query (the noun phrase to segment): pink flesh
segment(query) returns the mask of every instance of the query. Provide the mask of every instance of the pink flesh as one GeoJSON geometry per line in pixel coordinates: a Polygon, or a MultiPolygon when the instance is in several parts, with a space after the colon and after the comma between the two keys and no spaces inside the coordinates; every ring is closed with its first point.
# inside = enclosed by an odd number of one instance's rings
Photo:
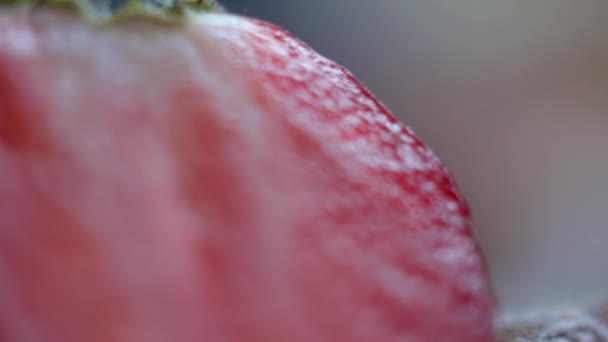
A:
{"type": "Polygon", "coordinates": [[[205,14],[178,28],[140,21],[95,28],[68,14],[40,11],[31,15],[4,10],[0,16],[0,282],[0,341],[106,342],[211,341],[491,341],[492,298],[483,264],[468,229],[468,211],[441,163],[408,129],[402,126],[347,71],[320,56],[282,30],[261,22],[223,14],[205,14]]]}

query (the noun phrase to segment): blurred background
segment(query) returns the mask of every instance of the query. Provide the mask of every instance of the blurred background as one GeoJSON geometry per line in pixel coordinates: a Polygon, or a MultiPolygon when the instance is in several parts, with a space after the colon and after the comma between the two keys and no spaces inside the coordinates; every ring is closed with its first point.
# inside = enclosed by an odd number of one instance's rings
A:
{"type": "Polygon", "coordinates": [[[337,0],[221,0],[231,12],[262,18],[287,28],[324,55],[349,68],[405,123],[411,127],[445,162],[454,175],[474,214],[474,232],[486,254],[502,311],[512,313],[534,308],[548,308],[608,297],[608,0],[469,1],[465,0],[402,1],[337,0]]]}

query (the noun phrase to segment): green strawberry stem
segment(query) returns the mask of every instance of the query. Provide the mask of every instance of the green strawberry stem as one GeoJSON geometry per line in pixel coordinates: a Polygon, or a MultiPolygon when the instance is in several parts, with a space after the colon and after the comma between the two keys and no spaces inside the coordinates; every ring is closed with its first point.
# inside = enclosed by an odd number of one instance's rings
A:
{"type": "Polygon", "coordinates": [[[219,11],[223,10],[222,6],[215,0],[0,0],[0,5],[23,5],[35,7],[70,8],[75,9],[87,19],[90,21],[98,23],[110,22],[129,17],[143,17],[153,19],[159,19],[165,21],[178,21],[187,17],[188,14],[200,12],[219,11]]]}

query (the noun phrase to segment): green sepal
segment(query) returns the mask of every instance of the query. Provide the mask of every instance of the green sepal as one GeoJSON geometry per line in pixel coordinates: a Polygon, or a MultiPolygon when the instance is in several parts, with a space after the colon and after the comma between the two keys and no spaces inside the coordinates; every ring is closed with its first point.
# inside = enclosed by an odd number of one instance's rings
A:
{"type": "Polygon", "coordinates": [[[0,5],[22,5],[36,7],[66,7],[75,9],[88,20],[95,23],[107,23],[127,18],[136,17],[154,19],[164,21],[173,22],[178,21],[186,17],[188,13],[216,11],[221,11],[222,7],[216,1],[208,0],[99,0],[0,0],[0,5]]]}

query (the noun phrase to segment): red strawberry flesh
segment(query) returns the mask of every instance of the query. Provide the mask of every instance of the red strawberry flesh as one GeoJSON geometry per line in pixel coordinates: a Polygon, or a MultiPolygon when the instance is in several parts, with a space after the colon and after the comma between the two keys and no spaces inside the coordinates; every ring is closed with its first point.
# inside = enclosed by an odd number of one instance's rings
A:
{"type": "Polygon", "coordinates": [[[180,25],[165,25],[137,20],[96,27],[67,12],[3,10],[0,14],[0,306],[0,341],[106,341],[490,341],[493,302],[483,263],[469,231],[469,212],[441,162],[345,69],[324,58],[280,28],[261,22],[225,14],[202,14],[180,25]]]}

